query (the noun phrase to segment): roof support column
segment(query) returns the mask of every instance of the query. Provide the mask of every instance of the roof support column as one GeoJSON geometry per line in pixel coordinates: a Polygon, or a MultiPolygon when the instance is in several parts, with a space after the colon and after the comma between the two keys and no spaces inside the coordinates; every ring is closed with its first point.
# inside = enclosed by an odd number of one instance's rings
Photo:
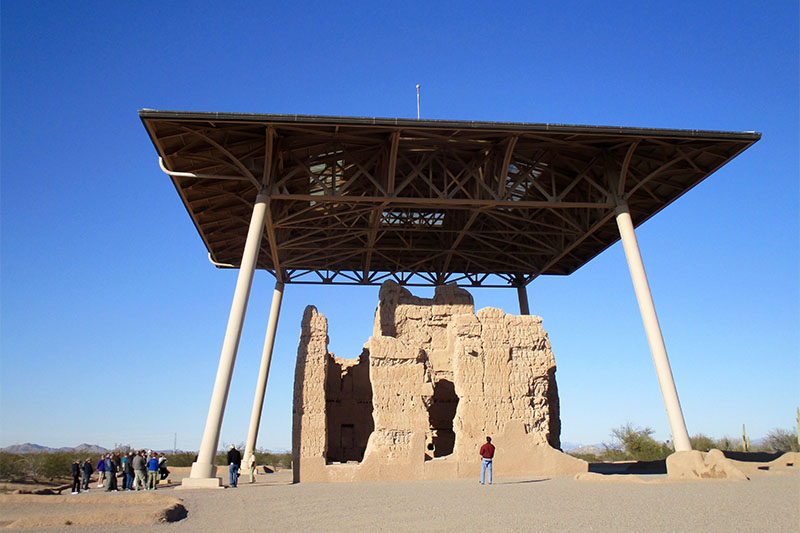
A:
{"type": "Polygon", "coordinates": [[[529,306],[526,287],[525,285],[521,285],[517,287],[520,310],[520,315],[530,315],[529,306]]]}
{"type": "Polygon", "coordinates": [[[183,480],[182,486],[186,488],[197,488],[201,487],[216,488],[220,486],[220,479],[216,477],[216,468],[214,464],[222,422],[248,301],[264,228],[269,197],[267,193],[261,191],[256,199],[247,235],[232,303],[207,419],[197,460],[192,466],[190,477],[183,480]]]}
{"type": "Polygon", "coordinates": [[[260,422],[272,355],[284,288],[284,283],[276,280],[270,312],[267,329],[254,399],[244,457],[244,465],[248,465],[250,456],[254,453],[260,422]]]}
{"type": "Polygon", "coordinates": [[[624,200],[618,200],[616,211],[616,219],[644,325],[669,421],[674,445],[676,451],[687,451],[692,449],[678,397],[653,301],[634,230],[628,206],[624,200]]]}

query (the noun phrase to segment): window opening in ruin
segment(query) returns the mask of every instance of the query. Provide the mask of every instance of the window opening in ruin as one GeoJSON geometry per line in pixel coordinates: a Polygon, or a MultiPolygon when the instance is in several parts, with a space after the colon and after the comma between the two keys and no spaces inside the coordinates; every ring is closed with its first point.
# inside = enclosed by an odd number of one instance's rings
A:
{"type": "Polygon", "coordinates": [[[435,383],[433,396],[429,410],[429,436],[427,448],[432,454],[426,454],[426,459],[446,456],[452,454],[454,448],[455,436],[453,429],[453,423],[459,400],[456,394],[453,382],[444,378],[435,383]]]}
{"type": "Polygon", "coordinates": [[[369,437],[374,428],[371,384],[369,376],[369,355],[366,348],[357,360],[345,360],[330,358],[325,383],[327,444],[326,449],[326,463],[362,461],[369,437]]]}

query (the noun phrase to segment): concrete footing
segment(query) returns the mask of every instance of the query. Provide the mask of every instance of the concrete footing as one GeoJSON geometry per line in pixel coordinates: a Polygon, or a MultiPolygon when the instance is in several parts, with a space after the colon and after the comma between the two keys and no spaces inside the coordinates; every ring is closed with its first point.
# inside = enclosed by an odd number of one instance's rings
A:
{"type": "Polygon", "coordinates": [[[188,477],[183,479],[181,485],[175,486],[176,489],[223,489],[222,481],[220,477],[208,478],[194,478],[188,477]]]}

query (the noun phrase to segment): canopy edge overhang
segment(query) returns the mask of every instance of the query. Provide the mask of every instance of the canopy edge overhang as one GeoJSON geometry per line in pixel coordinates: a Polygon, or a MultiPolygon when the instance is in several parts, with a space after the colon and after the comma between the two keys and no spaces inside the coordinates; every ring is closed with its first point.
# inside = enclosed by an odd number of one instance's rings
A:
{"type": "Polygon", "coordinates": [[[575,133],[689,138],[728,139],[758,141],[761,137],[761,133],[754,131],[737,132],[731,131],[655,128],[618,126],[577,125],[541,123],[505,122],[394,118],[315,115],[235,113],[231,112],[206,112],[141,109],[138,113],[141,119],[166,119],[213,122],[274,123],[322,124],[360,126],[374,126],[408,128],[472,129],[477,130],[516,131],[575,133]]]}
{"type": "Polygon", "coordinates": [[[637,227],[759,140],[760,133],[549,124],[143,110],[138,113],[209,253],[216,263],[238,265],[255,194],[262,184],[271,191],[270,220],[257,267],[275,273],[276,264],[286,282],[315,283],[377,284],[388,278],[409,285],[435,285],[451,281],[467,286],[498,286],[493,279],[515,286],[524,285],[539,275],[564,275],[572,273],[619,239],[614,223],[614,196],[627,201],[637,227]]]}

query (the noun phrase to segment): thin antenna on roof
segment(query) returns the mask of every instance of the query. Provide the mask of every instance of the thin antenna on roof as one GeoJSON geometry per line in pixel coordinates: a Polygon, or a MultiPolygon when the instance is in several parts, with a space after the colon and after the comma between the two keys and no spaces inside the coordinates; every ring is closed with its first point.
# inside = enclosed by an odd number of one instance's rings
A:
{"type": "Polygon", "coordinates": [[[417,101],[417,118],[419,121],[420,117],[420,85],[416,83],[417,101]]]}

